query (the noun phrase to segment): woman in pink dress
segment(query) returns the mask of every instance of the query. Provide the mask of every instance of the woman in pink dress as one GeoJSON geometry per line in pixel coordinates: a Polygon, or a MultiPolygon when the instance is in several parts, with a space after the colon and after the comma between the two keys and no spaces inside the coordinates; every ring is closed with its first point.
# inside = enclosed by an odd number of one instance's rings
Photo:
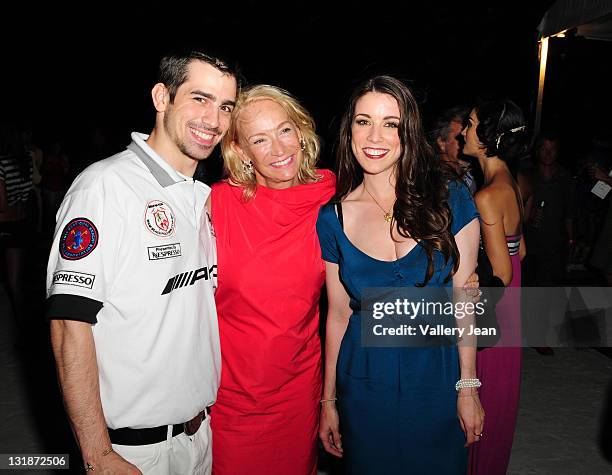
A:
{"type": "Polygon", "coordinates": [[[464,153],[477,158],[484,174],[484,184],[474,197],[480,215],[482,243],[492,267],[494,276],[500,279],[507,288],[503,298],[497,303],[496,310],[501,338],[495,346],[479,352],[477,356],[477,374],[482,383],[480,398],[486,415],[488,428],[479,443],[470,446],[469,463],[469,473],[473,475],[500,475],[506,473],[510,457],[518,410],[520,387],[521,354],[520,339],[521,332],[520,291],[521,279],[520,262],[526,251],[521,233],[523,217],[522,203],[518,186],[510,170],[514,162],[526,152],[527,136],[524,117],[519,107],[510,100],[484,102],[472,110],[462,134],[465,140],[464,153]]]}
{"type": "Polygon", "coordinates": [[[212,220],[217,236],[218,264],[218,289],[216,295],[222,354],[222,376],[217,400],[212,409],[211,420],[213,435],[213,474],[218,475],[264,474],[309,475],[316,474],[317,434],[321,393],[321,357],[318,304],[325,271],[315,227],[320,207],[330,199],[335,190],[335,177],[330,171],[314,169],[320,148],[312,119],[306,110],[286,92],[273,86],[260,85],[242,92],[234,111],[234,119],[222,145],[228,180],[213,186],[211,202],[212,220]]]}

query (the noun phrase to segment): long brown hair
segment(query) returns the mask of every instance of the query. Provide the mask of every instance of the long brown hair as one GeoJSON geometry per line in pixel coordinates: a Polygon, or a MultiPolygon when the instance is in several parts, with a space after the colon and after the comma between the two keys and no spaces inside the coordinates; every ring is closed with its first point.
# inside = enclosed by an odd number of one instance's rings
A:
{"type": "Polygon", "coordinates": [[[351,141],[351,127],[354,119],[356,103],[361,97],[370,92],[388,94],[397,100],[400,112],[400,121],[398,131],[402,150],[395,169],[396,182],[395,189],[396,197],[390,231],[396,226],[401,237],[414,239],[426,252],[428,260],[427,270],[423,282],[416,285],[424,287],[434,274],[434,252],[438,250],[443,256],[446,262],[453,261],[453,270],[446,278],[447,282],[457,270],[459,265],[459,253],[450,227],[452,216],[448,203],[448,181],[456,177],[449,167],[434,158],[434,154],[425,137],[418,105],[409,88],[399,80],[393,77],[384,75],[374,77],[364,82],[355,89],[350,98],[348,107],[341,120],[339,139],[336,149],[337,191],[333,201],[339,202],[363,182],[363,171],[352,152],[351,141]]]}

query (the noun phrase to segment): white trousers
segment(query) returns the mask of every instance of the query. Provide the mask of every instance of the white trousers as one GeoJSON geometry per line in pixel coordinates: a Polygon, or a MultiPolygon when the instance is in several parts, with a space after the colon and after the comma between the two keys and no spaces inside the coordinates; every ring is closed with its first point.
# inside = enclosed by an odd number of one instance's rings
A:
{"type": "Polygon", "coordinates": [[[210,475],[212,466],[212,441],[210,423],[210,417],[206,417],[199,429],[193,436],[187,436],[184,432],[172,438],[172,426],[169,427],[167,440],[155,444],[131,446],[112,444],[113,450],[131,463],[135,465],[146,475],[210,475]]]}

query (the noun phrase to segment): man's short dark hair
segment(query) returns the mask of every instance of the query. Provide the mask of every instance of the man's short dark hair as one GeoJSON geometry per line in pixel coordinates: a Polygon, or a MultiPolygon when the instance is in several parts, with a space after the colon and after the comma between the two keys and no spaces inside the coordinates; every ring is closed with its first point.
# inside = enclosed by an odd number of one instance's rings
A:
{"type": "Polygon", "coordinates": [[[170,97],[170,101],[173,102],[179,88],[187,79],[189,64],[194,61],[200,61],[211,65],[224,74],[234,77],[236,80],[238,88],[240,89],[242,81],[241,75],[237,67],[217,57],[211,56],[200,51],[191,51],[185,54],[172,54],[164,56],[161,60],[159,66],[157,82],[164,84],[168,90],[170,97]]]}
{"type": "Polygon", "coordinates": [[[536,151],[540,148],[543,142],[546,141],[553,142],[560,146],[561,142],[561,137],[560,133],[553,129],[543,129],[539,134],[536,139],[536,151]]]}

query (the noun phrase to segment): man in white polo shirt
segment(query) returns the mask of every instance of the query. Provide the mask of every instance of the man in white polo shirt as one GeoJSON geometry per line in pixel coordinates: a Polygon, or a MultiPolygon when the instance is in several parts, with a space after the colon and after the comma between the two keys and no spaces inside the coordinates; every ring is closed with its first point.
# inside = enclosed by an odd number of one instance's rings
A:
{"type": "Polygon", "coordinates": [[[204,206],[211,189],[192,178],[199,161],[208,157],[226,132],[237,93],[237,75],[222,61],[194,51],[186,56],[167,56],[160,62],[159,81],[151,91],[156,113],[155,127],[149,136],[133,133],[128,150],[88,167],[73,183],[58,212],[55,236],[48,267],[48,317],[51,321],[51,338],[66,409],[83,456],[84,469],[98,473],[209,473],[211,468],[210,428],[206,410],[216,399],[220,368],[218,327],[213,293],[216,282],[216,261],[214,239],[204,206]]]}

